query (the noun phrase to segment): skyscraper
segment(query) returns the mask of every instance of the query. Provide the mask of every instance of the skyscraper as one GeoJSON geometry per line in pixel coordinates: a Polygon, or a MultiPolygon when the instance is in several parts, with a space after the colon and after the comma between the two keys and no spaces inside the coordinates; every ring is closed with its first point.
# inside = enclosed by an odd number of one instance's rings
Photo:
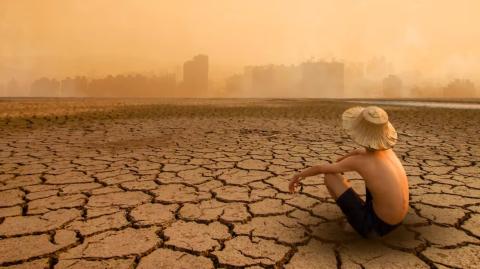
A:
{"type": "Polygon", "coordinates": [[[209,70],[208,55],[197,55],[191,60],[185,62],[183,66],[183,85],[184,89],[188,91],[191,95],[196,96],[201,96],[206,94],[208,90],[208,74],[209,70]]]}
{"type": "Polygon", "coordinates": [[[319,61],[315,62],[306,62],[301,64],[302,72],[302,87],[303,93],[310,97],[342,97],[344,89],[344,64],[340,62],[332,62],[319,61]]]}
{"type": "Polygon", "coordinates": [[[403,85],[402,81],[398,76],[394,75],[389,75],[388,77],[384,78],[382,82],[383,88],[383,95],[387,98],[398,98],[402,97],[403,93],[403,85]]]}

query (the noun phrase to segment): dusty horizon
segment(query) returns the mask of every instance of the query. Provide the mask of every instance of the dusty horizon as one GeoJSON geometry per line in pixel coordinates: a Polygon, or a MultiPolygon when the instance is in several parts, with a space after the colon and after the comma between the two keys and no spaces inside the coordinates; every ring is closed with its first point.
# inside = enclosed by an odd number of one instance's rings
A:
{"type": "Polygon", "coordinates": [[[241,3],[232,1],[178,1],[172,2],[148,1],[61,1],[57,0],[37,1],[19,1],[5,0],[0,3],[0,82],[15,78],[20,81],[31,81],[43,76],[57,78],[79,75],[98,77],[132,72],[161,74],[168,73],[180,74],[184,62],[199,54],[207,54],[210,60],[209,79],[217,84],[234,74],[243,72],[244,66],[272,64],[297,64],[313,59],[338,60],[348,64],[361,62],[366,64],[373,59],[383,57],[392,65],[392,73],[401,77],[414,75],[418,83],[425,82],[444,84],[455,78],[468,79],[477,84],[480,80],[480,29],[476,26],[480,21],[474,10],[480,10],[480,2],[471,0],[449,1],[398,1],[360,0],[320,1],[306,0],[293,4],[288,1],[245,1],[241,3]]]}

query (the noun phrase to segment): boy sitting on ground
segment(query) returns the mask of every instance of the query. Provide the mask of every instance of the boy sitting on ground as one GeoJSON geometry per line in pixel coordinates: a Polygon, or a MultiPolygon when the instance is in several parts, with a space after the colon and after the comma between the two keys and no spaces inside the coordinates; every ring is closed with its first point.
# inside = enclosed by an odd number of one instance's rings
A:
{"type": "Polygon", "coordinates": [[[324,182],[329,192],[345,215],[349,224],[363,237],[382,236],[390,232],[400,225],[408,211],[409,199],[408,180],[404,169],[400,161],[391,148],[397,142],[397,133],[388,119],[388,114],[381,108],[375,106],[365,107],[354,107],[347,110],[342,115],[343,127],[353,140],[364,148],[355,150],[338,159],[336,163],[313,166],[294,176],[289,185],[290,191],[294,192],[301,179],[319,174],[324,174],[324,182]],[[365,180],[366,200],[362,200],[352,188],[348,180],[343,177],[340,173],[354,170],[365,180]]]}

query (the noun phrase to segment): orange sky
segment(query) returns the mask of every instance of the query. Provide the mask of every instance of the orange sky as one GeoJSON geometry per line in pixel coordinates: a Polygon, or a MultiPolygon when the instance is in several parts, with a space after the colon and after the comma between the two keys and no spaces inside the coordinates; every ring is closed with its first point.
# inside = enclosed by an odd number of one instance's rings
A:
{"type": "Polygon", "coordinates": [[[245,0],[241,1],[227,0],[177,0],[171,1],[159,0],[0,0],[0,80],[14,76],[21,79],[43,75],[61,76],[78,74],[97,75],[112,73],[176,70],[186,60],[199,53],[210,55],[212,78],[218,79],[241,69],[244,65],[274,63],[296,64],[312,57],[353,61],[365,61],[376,56],[384,56],[393,62],[397,71],[404,71],[417,69],[427,76],[465,76],[477,80],[480,76],[480,0],[300,0],[245,0]]]}

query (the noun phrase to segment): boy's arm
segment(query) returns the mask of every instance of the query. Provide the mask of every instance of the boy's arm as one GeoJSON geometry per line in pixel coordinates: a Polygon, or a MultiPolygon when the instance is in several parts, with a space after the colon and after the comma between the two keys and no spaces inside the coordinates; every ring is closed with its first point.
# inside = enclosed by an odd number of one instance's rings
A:
{"type": "Polygon", "coordinates": [[[357,165],[358,161],[357,158],[347,158],[339,162],[331,164],[324,164],[313,166],[295,175],[289,184],[289,188],[292,193],[296,185],[298,185],[301,179],[312,176],[320,174],[333,173],[339,173],[356,170],[357,165]]]}

